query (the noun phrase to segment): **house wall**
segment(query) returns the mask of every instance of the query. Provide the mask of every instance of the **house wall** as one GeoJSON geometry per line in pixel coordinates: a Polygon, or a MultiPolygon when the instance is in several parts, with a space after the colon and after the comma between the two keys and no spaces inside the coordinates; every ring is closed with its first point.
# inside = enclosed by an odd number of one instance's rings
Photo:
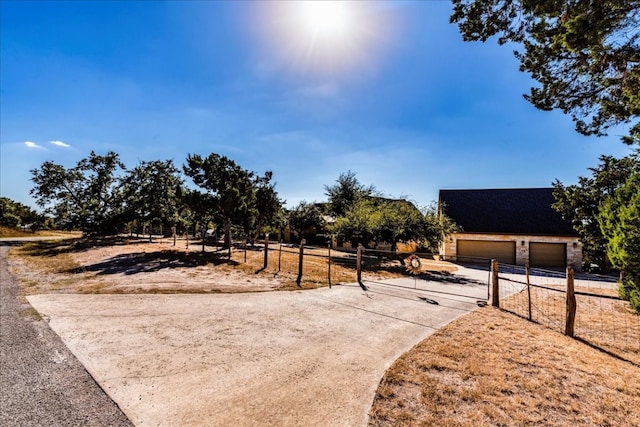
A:
{"type": "Polygon", "coordinates": [[[457,256],[457,240],[476,240],[499,241],[516,241],[516,265],[525,265],[529,260],[529,244],[532,242],[549,243],[566,243],[567,250],[566,257],[568,265],[573,267],[577,271],[581,271],[582,257],[582,245],[577,237],[557,236],[514,235],[498,234],[464,233],[455,233],[446,237],[441,247],[440,254],[447,257],[453,257],[457,256]]]}

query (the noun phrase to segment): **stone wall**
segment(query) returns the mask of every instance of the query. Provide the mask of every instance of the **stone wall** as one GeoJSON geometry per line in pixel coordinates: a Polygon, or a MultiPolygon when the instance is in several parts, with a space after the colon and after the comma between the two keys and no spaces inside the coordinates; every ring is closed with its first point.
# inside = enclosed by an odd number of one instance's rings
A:
{"type": "Polygon", "coordinates": [[[575,270],[580,271],[582,262],[582,245],[578,237],[556,236],[515,235],[493,234],[467,233],[455,233],[446,237],[440,250],[440,255],[448,257],[453,257],[457,256],[457,240],[476,240],[499,241],[511,241],[516,242],[516,265],[525,265],[529,260],[529,244],[533,242],[536,243],[566,243],[567,251],[566,257],[568,265],[573,267],[575,270]]]}

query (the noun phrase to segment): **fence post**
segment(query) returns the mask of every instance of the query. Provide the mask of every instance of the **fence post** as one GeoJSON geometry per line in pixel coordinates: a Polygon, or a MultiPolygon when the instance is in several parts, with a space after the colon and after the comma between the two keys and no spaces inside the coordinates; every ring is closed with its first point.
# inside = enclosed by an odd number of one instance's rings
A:
{"type": "Polygon", "coordinates": [[[526,281],[527,286],[528,304],[528,317],[529,321],[532,321],[532,303],[531,298],[530,277],[530,267],[528,262],[525,263],[526,281]]]}
{"type": "Polygon", "coordinates": [[[500,307],[499,294],[499,282],[498,273],[499,269],[497,259],[491,259],[492,282],[492,306],[496,307],[500,307]]]}
{"type": "Polygon", "coordinates": [[[300,287],[303,271],[304,246],[306,242],[303,238],[300,243],[299,259],[298,274],[296,281],[296,282],[299,288],[300,287]]]}
{"type": "Polygon", "coordinates": [[[265,238],[264,247],[265,245],[264,258],[263,269],[266,270],[268,265],[268,261],[269,243],[269,234],[267,233],[265,233],[265,238]]]}
{"type": "Polygon", "coordinates": [[[328,283],[330,290],[331,288],[331,245],[329,242],[328,247],[328,283]]]}
{"type": "Polygon", "coordinates": [[[356,266],[357,276],[357,281],[360,285],[362,283],[361,279],[362,269],[362,252],[363,248],[362,244],[359,244],[357,250],[356,266]]]}
{"type": "Polygon", "coordinates": [[[565,335],[570,337],[574,337],[574,329],[576,310],[577,309],[574,285],[574,271],[572,267],[567,267],[567,281],[566,304],[566,316],[565,335]]]}

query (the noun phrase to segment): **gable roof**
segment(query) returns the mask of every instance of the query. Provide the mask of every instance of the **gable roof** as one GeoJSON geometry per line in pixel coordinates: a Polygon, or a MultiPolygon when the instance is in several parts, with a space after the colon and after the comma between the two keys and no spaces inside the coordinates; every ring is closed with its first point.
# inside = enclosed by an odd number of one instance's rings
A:
{"type": "Polygon", "coordinates": [[[463,232],[476,233],[522,234],[543,235],[573,236],[577,234],[571,226],[570,222],[563,219],[561,215],[552,208],[554,201],[553,188],[518,188],[512,189],[447,190],[439,190],[439,205],[447,216],[456,222],[461,228],[463,232]]]}

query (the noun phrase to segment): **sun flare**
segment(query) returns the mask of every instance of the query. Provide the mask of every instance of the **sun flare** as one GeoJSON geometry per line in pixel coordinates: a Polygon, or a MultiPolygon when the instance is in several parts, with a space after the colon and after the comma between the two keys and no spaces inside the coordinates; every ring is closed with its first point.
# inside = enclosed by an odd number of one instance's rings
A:
{"type": "Polygon", "coordinates": [[[260,41],[265,43],[265,53],[269,54],[271,62],[275,58],[277,62],[296,72],[335,76],[369,68],[374,58],[386,44],[391,32],[392,24],[385,14],[374,7],[375,3],[362,1],[327,1],[302,1],[262,2],[254,15],[255,24],[259,32],[260,41]]]}
{"type": "Polygon", "coordinates": [[[354,16],[353,4],[347,2],[333,1],[310,1],[295,3],[297,18],[292,18],[298,21],[298,31],[305,33],[315,39],[321,41],[329,41],[335,43],[346,40],[352,35],[349,31],[355,27],[353,20],[354,16]]]}

